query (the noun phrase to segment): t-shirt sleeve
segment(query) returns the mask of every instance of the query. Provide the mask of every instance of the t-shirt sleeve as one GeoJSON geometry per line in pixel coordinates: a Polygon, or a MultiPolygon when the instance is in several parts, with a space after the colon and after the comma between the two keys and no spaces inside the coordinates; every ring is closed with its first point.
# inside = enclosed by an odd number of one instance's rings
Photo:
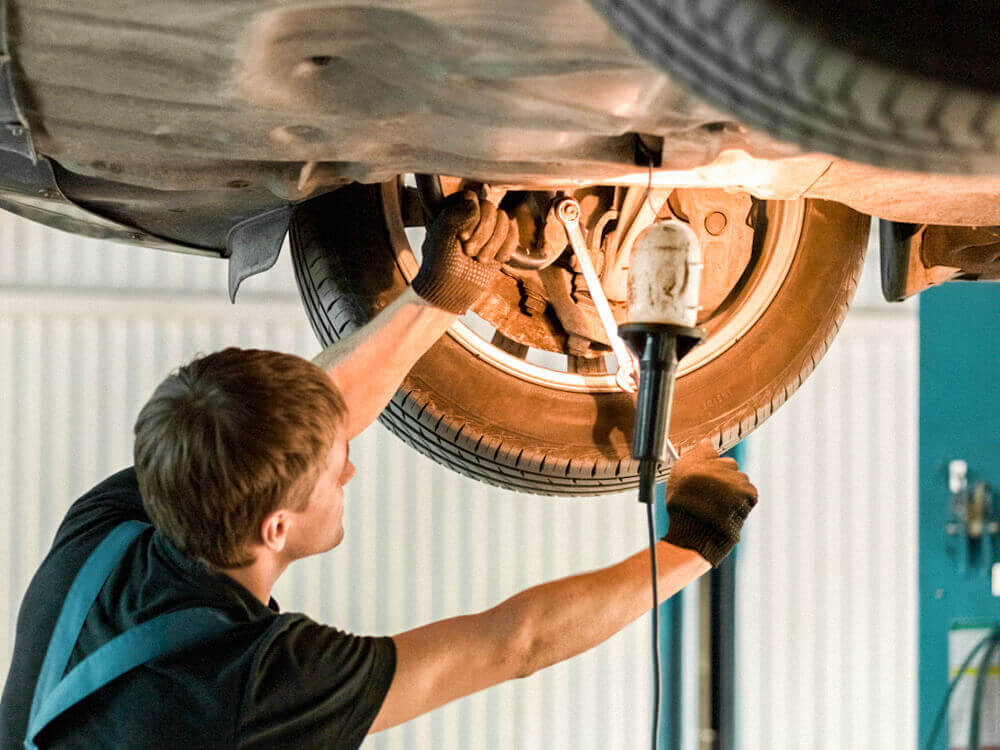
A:
{"type": "Polygon", "coordinates": [[[272,748],[277,747],[355,749],[362,743],[386,696],[395,670],[395,648],[391,638],[355,636],[315,622],[301,614],[280,615],[278,624],[260,646],[246,689],[238,729],[237,745],[242,748],[272,748]]]}
{"type": "Polygon", "coordinates": [[[119,524],[132,519],[146,523],[151,522],[144,508],[134,467],[129,467],[110,476],[90,490],[72,504],[57,531],[53,546],[54,548],[67,541],[86,533],[103,534],[119,524]]]}

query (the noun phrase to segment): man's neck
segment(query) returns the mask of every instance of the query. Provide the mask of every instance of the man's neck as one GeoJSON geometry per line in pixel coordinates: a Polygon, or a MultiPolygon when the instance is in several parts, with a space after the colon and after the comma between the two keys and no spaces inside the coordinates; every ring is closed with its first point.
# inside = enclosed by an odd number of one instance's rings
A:
{"type": "Polygon", "coordinates": [[[288,563],[282,561],[269,551],[257,553],[255,562],[246,567],[221,569],[220,571],[244,587],[266,606],[270,603],[272,587],[287,567],[288,563]]]}

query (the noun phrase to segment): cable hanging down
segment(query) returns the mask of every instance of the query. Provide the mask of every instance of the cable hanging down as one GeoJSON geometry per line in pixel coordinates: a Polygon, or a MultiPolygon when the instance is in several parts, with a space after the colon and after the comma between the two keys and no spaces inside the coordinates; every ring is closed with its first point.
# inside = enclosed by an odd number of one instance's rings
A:
{"type": "Polygon", "coordinates": [[[656,538],[654,509],[657,461],[644,458],[640,463],[640,477],[639,496],[640,502],[646,503],[649,538],[653,604],[652,611],[652,647],[653,669],[653,713],[651,750],[657,750],[658,746],[660,703],[660,659],[658,577],[656,553],[656,538]]]}

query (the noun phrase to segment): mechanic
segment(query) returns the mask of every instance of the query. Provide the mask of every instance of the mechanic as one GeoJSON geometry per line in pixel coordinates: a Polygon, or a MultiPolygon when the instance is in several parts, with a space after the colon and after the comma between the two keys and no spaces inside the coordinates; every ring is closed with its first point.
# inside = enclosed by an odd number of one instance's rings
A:
{"type": "MultiPolygon", "coordinates": [[[[450,197],[428,229],[421,268],[411,287],[357,333],[325,349],[313,363],[281,352],[228,349],[195,360],[167,377],[142,409],[135,425],[134,466],[109,477],[72,505],[24,598],[18,617],[15,651],[0,710],[0,744],[5,748],[358,747],[367,734],[398,725],[455,699],[510,679],[525,676],[599,644],[650,609],[648,549],[612,566],[528,589],[485,612],[443,620],[390,637],[358,637],[315,622],[302,614],[280,613],[270,590],[292,561],[332,549],[343,539],[344,487],[354,474],[347,443],[377,418],[418,358],[488,289],[498,268],[517,246],[517,228],[505,213],[467,193],[450,197]]],[[[732,459],[720,458],[706,441],[679,459],[667,485],[670,531],[657,545],[660,597],[665,599],[721,561],[737,542],[743,521],[756,502],[756,490],[732,459]]]]}

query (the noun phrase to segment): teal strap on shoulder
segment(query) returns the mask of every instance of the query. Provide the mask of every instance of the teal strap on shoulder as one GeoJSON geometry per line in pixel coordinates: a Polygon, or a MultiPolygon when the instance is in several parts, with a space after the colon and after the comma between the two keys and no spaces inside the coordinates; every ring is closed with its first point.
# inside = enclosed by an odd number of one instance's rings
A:
{"type": "Polygon", "coordinates": [[[34,739],[51,721],[83,699],[123,674],[152,659],[168,655],[203,642],[231,627],[232,623],[220,610],[207,607],[197,607],[178,611],[159,616],[124,632],[95,651],[81,662],[43,698],[39,710],[30,719],[25,747],[34,749],[34,739]]]}
{"type": "Polygon", "coordinates": [[[68,675],[63,675],[88,614],[108,577],[120,562],[127,548],[149,524],[130,521],[117,526],[98,546],[80,569],[68,593],[51,638],[35,689],[24,747],[28,750],[36,750],[35,738],[52,720],[113,680],[149,660],[177,652],[220,634],[233,624],[221,610],[207,607],[190,608],[158,616],[124,632],[99,648],[74,667],[68,675]]]}
{"type": "Polygon", "coordinates": [[[129,545],[149,525],[136,521],[130,521],[115,527],[95,549],[81,567],[69,590],[53,631],[37,682],[31,708],[31,715],[36,715],[43,697],[52,691],[63,675],[88,613],[107,579],[120,561],[129,545]]]}

